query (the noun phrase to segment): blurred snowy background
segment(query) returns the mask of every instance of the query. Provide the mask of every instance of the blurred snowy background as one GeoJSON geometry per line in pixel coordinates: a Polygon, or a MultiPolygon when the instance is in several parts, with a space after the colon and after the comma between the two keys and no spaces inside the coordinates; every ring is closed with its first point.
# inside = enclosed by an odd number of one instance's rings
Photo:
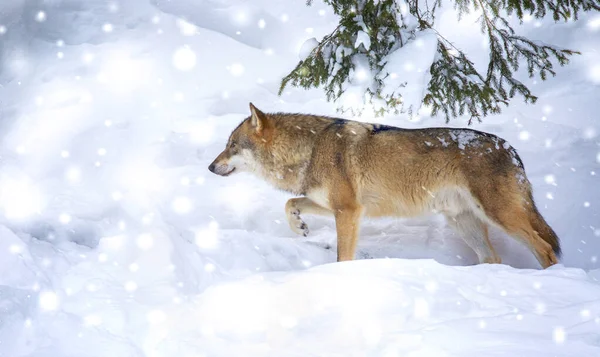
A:
{"type": "MultiPolygon", "coordinates": [[[[358,258],[422,258],[427,260],[368,260],[310,268],[335,261],[335,229],[332,220],[306,216],[312,236],[297,238],[287,225],[283,207],[289,196],[246,174],[224,178],[208,173],[207,166],[223,148],[230,132],[247,114],[250,100],[262,110],[335,115],[335,105],[325,102],[323,92],[292,89],[277,97],[280,80],[297,63],[303,42],[325,35],[338,23],[330,8],[318,1],[308,8],[304,1],[230,0],[4,0],[0,5],[0,322],[0,356],[482,356],[600,356],[600,189],[600,14],[583,14],[573,23],[526,21],[520,29],[530,37],[583,52],[547,82],[527,82],[539,98],[537,105],[525,105],[516,100],[503,113],[471,126],[506,138],[521,152],[541,212],[563,241],[563,264],[544,271],[519,270],[504,266],[452,267],[472,265],[477,256],[436,216],[410,220],[392,219],[364,221],[358,258]]],[[[438,20],[439,29],[483,67],[487,62],[475,15],[458,20],[450,5],[438,20]]],[[[516,268],[539,268],[531,253],[498,231],[491,234],[504,263],[516,268]]],[[[443,118],[391,116],[359,119],[406,127],[443,126],[443,118]]],[[[418,71],[422,65],[417,55],[404,71],[418,71]]],[[[466,119],[457,119],[448,126],[466,126],[466,119]]]]}

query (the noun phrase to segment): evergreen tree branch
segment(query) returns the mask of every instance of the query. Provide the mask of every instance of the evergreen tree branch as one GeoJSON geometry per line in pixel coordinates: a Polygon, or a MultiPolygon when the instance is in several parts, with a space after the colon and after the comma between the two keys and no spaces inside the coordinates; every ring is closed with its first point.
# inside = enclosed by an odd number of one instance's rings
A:
{"type": "Polygon", "coordinates": [[[420,31],[435,31],[438,39],[437,53],[429,69],[431,77],[423,97],[422,104],[430,106],[433,115],[443,114],[446,120],[466,114],[470,116],[469,122],[500,111],[518,93],[526,103],[534,103],[537,98],[524,83],[517,78],[521,65],[525,65],[529,77],[538,77],[545,81],[549,74],[556,75],[555,64],[564,65],[568,63],[571,56],[580,52],[533,41],[516,33],[507,19],[513,13],[521,23],[527,15],[541,18],[550,15],[556,20],[576,19],[581,11],[600,11],[600,0],[453,0],[459,17],[474,10],[482,12],[479,21],[489,46],[489,60],[485,74],[479,73],[467,56],[434,28],[436,10],[441,6],[441,0],[433,0],[431,4],[426,0],[391,0],[324,0],[340,18],[339,26],[322,39],[306,58],[299,62],[293,70],[282,79],[279,95],[289,84],[306,88],[322,87],[329,101],[339,101],[351,86],[363,91],[363,104],[371,104],[376,114],[404,111],[412,112],[413,108],[404,108],[401,88],[408,84],[395,79],[391,88],[385,89],[390,79],[398,75],[386,67],[391,55],[412,41],[420,31]],[[371,75],[357,88],[357,71],[364,71],[365,67],[371,75]]]}

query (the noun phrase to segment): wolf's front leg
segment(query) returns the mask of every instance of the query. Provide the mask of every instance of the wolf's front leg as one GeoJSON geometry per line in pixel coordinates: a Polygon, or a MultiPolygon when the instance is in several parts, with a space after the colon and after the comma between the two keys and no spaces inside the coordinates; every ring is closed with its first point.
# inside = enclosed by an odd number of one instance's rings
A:
{"type": "Polygon", "coordinates": [[[359,206],[350,205],[352,206],[346,206],[335,210],[335,216],[337,235],[337,258],[338,262],[342,261],[353,260],[355,256],[355,253],[358,240],[360,219],[362,215],[362,208],[359,206]]]}
{"type": "Polygon", "coordinates": [[[301,197],[288,200],[285,207],[287,219],[291,229],[296,233],[306,237],[309,233],[308,225],[301,219],[300,214],[313,214],[329,216],[333,213],[329,210],[320,206],[313,201],[306,197],[301,197]]]}

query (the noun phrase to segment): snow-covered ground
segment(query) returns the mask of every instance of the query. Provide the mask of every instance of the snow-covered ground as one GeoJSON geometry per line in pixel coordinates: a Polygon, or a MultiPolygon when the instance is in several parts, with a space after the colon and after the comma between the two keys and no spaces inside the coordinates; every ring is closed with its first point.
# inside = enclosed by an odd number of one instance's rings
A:
{"type": "MultiPolygon", "coordinates": [[[[306,8],[304,1],[182,0],[13,0],[0,3],[0,302],[0,356],[412,356],[600,356],[600,172],[600,14],[582,15],[577,23],[525,22],[521,30],[531,37],[584,52],[548,82],[529,83],[540,98],[536,105],[523,105],[517,98],[505,112],[473,127],[505,137],[521,152],[541,212],[563,240],[563,264],[541,272],[531,253],[500,232],[492,232],[493,241],[507,266],[473,265],[476,257],[437,215],[410,220],[390,219],[364,221],[358,258],[385,258],[334,264],[335,227],[329,218],[305,217],[313,235],[299,239],[289,230],[282,207],[289,196],[246,174],[224,178],[208,173],[207,166],[223,147],[230,131],[247,115],[250,100],[263,110],[335,114],[335,107],[317,90],[288,89],[278,98],[279,79],[297,63],[303,42],[312,37],[320,38],[337,24],[331,10],[320,2],[306,8]]],[[[440,17],[439,29],[485,67],[481,36],[473,15],[457,22],[450,5],[440,17]]],[[[408,127],[443,125],[442,119],[423,117],[410,122],[402,117],[385,117],[377,121],[408,127]]],[[[448,125],[466,126],[462,118],[448,125]]]]}

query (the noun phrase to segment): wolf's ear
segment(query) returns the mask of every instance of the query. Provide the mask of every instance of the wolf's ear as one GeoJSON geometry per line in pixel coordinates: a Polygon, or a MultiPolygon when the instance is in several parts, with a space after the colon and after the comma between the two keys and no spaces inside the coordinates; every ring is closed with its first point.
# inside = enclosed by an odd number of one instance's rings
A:
{"type": "Polygon", "coordinates": [[[264,127],[265,121],[265,114],[262,112],[251,103],[249,103],[251,114],[250,124],[256,129],[257,133],[261,133],[264,127]]]}

